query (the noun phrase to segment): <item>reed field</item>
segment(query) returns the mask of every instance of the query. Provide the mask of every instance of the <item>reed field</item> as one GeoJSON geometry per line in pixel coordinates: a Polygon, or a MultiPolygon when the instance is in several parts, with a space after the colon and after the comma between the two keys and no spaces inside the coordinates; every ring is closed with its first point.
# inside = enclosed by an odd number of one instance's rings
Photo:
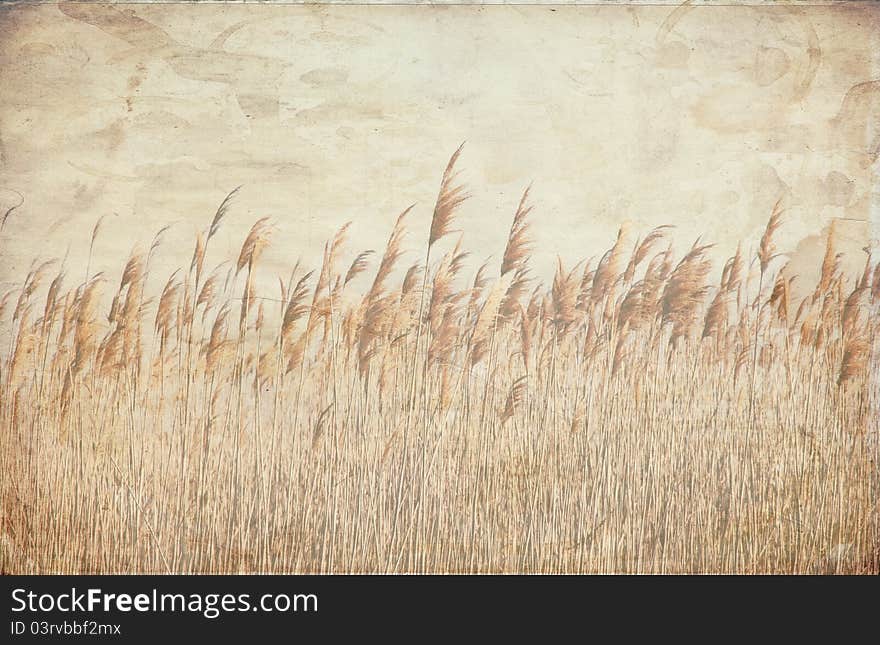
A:
{"type": "MultiPolygon", "coordinates": [[[[715,274],[706,241],[698,240],[681,255],[672,253],[673,226],[619,236],[604,256],[558,267],[552,282],[542,283],[529,269],[530,256],[554,253],[533,245],[531,231],[541,208],[525,191],[495,262],[479,266],[466,251],[468,222],[459,209],[470,191],[458,173],[460,148],[443,171],[429,231],[412,228],[407,208],[376,253],[354,248],[346,226],[326,243],[321,266],[292,266],[271,291],[260,258],[279,223],[255,221],[237,256],[206,267],[211,239],[234,213],[235,190],[205,219],[202,233],[180,252],[181,266],[170,275],[155,276],[154,251],[175,244],[160,232],[149,246],[120,259],[119,274],[98,273],[57,260],[36,260],[18,285],[0,294],[0,323],[12,333],[0,351],[0,470],[2,478],[0,569],[14,573],[211,572],[411,572],[878,573],[880,567],[877,332],[880,325],[880,264],[867,253],[863,273],[844,275],[831,227],[817,283],[796,298],[782,243],[786,212],[777,204],[754,251],[742,244],[715,274]]],[[[101,223],[82,243],[94,245],[101,223]]]]}

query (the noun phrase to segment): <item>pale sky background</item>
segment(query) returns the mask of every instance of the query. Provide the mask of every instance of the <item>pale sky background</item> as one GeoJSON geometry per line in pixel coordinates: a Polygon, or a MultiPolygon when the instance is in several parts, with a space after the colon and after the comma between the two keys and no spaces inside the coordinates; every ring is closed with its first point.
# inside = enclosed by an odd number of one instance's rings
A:
{"type": "Polygon", "coordinates": [[[93,270],[107,269],[115,281],[133,244],[148,245],[158,228],[173,223],[153,266],[162,283],[176,266],[189,263],[195,231],[206,227],[226,192],[244,185],[215,241],[208,265],[235,255],[254,219],[269,215],[278,227],[262,264],[265,281],[287,274],[297,258],[317,269],[324,241],[344,222],[353,220],[346,261],[367,247],[381,253],[396,215],[414,201],[418,204],[410,220],[410,263],[421,254],[441,173],[452,151],[467,140],[459,166],[473,196],[463,207],[458,221],[475,268],[491,253],[498,260],[522,189],[533,182],[534,274],[549,281],[557,254],[568,264],[608,249],[623,222],[634,236],[661,224],[676,224],[682,249],[700,234],[717,245],[718,266],[741,239],[753,247],[777,198],[788,208],[779,250],[798,249],[795,260],[818,268],[822,231],[834,217],[853,267],[865,262],[861,248],[878,237],[877,171],[880,148],[880,8],[865,3],[833,6],[522,6],[460,7],[240,5],[92,5],[70,4],[0,7],[0,214],[25,197],[0,234],[0,293],[22,279],[34,257],[68,257],[72,273],[83,271],[92,226],[101,215],[108,215],[96,246],[93,270]]]}

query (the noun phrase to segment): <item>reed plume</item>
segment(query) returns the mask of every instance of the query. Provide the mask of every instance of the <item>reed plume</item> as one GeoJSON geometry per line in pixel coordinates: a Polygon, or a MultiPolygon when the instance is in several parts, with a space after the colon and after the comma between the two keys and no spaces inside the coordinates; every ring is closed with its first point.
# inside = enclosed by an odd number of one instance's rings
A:
{"type": "Polygon", "coordinates": [[[527,187],[519,203],[511,226],[502,260],[501,271],[502,276],[512,270],[518,270],[525,264],[531,251],[532,242],[529,236],[529,230],[530,226],[526,219],[532,210],[532,206],[527,204],[531,187],[527,187]]]}
{"type": "Polygon", "coordinates": [[[455,169],[455,165],[464,146],[463,142],[451,157],[443,174],[439,193],[436,201],[432,218],[428,243],[429,247],[446,235],[451,232],[452,223],[457,209],[469,196],[463,184],[456,184],[459,174],[455,169]]]}

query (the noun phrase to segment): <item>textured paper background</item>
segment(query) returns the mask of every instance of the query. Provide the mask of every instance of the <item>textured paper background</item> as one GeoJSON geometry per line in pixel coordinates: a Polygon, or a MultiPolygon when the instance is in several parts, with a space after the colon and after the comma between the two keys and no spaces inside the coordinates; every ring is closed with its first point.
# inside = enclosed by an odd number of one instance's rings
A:
{"type": "Polygon", "coordinates": [[[876,573],[878,569],[877,387],[878,253],[865,263],[878,238],[878,4],[729,3],[466,6],[28,2],[0,4],[0,311],[0,434],[7,442],[0,450],[0,571],[162,571],[717,572],[876,573]],[[414,201],[399,259],[397,234],[383,249],[398,214],[414,201]],[[631,255],[635,238],[662,224],[676,225],[631,255]],[[443,253],[458,241],[446,228],[461,229],[467,259],[443,253]],[[348,220],[350,235],[321,257],[324,244],[348,220]],[[587,260],[613,246],[593,273],[587,260]],[[241,184],[228,210],[217,205],[241,184]],[[472,196],[458,208],[460,182],[472,196]]]}
{"type": "Polygon", "coordinates": [[[353,239],[360,248],[381,248],[397,213],[418,201],[410,226],[425,230],[442,168],[454,148],[467,141],[460,165],[474,196],[461,211],[467,246],[479,259],[499,252],[522,188],[534,181],[536,273],[548,279],[556,256],[573,260],[607,248],[621,223],[639,233],[664,222],[678,225],[682,247],[699,234],[716,243],[717,258],[729,256],[739,239],[754,244],[776,199],[784,198],[788,240],[795,271],[800,257],[815,258],[830,220],[839,218],[838,239],[853,269],[864,261],[860,249],[876,239],[876,171],[880,136],[877,49],[880,9],[867,3],[723,5],[461,6],[306,6],[291,4],[24,4],[0,7],[0,213],[23,200],[0,233],[0,290],[21,279],[34,257],[68,257],[68,267],[85,263],[90,231],[98,217],[108,215],[94,253],[93,270],[117,266],[135,243],[148,244],[156,230],[169,223],[182,245],[164,244],[155,259],[162,281],[231,187],[244,185],[214,250],[219,257],[233,254],[256,217],[270,215],[279,228],[263,262],[284,272],[300,256],[307,265],[318,264],[323,243],[344,221],[353,220],[353,239]]]}

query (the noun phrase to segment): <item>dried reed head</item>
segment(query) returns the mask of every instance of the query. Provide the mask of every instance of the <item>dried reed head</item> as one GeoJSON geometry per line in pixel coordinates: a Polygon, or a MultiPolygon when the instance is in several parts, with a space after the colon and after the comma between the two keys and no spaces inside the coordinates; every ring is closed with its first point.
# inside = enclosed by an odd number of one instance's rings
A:
{"type": "Polygon", "coordinates": [[[167,281],[160,297],[155,320],[155,329],[160,335],[163,341],[167,338],[169,331],[174,325],[174,317],[177,312],[176,302],[177,294],[181,286],[179,282],[175,279],[180,269],[174,271],[167,281]]]}
{"type": "Polygon", "coordinates": [[[500,303],[507,286],[503,278],[495,282],[481,309],[474,326],[470,341],[470,362],[472,366],[480,362],[487,354],[490,341],[494,331],[500,303]]]}
{"type": "Polygon", "coordinates": [[[867,337],[862,333],[853,333],[846,343],[837,382],[839,386],[851,381],[855,380],[865,373],[870,351],[870,346],[867,337]]]}
{"type": "Polygon", "coordinates": [[[419,278],[424,268],[418,264],[414,264],[406,272],[401,288],[401,292],[403,296],[407,296],[413,294],[416,290],[419,284],[419,278]]]}
{"type": "Polygon", "coordinates": [[[788,328],[789,322],[789,296],[791,283],[794,279],[794,277],[789,278],[785,277],[785,271],[781,271],[777,276],[774,282],[774,286],[767,304],[774,309],[778,321],[788,328]]]}
{"type": "Polygon", "coordinates": [[[374,354],[375,344],[387,339],[391,331],[395,311],[394,307],[397,301],[397,295],[391,295],[372,300],[367,304],[363,317],[363,321],[358,336],[358,356],[360,373],[362,378],[366,376],[371,358],[374,354]]]}
{"type": "Polygon", "coordinates": [[[242,186],[238,186],[228,193],[216,211],[208,230],[206,244],[215,235],[219,228],[231,205],[233,199],[242,186]]]}
{"type": "Polygon", "coordinates": [[[553,319],[558,331],[563,332],[577,320],[577,301],[579,290],[579,282],[575,275],[577,265],[567,272],[564,268],[561,259],[557,257],[557,267],[552,288],[552,304],[554,315],[553,319]]]}
{"type": "Polygon", "coordinates": [[[631,283],[638,267],[648,255],[656,242],[661,241],[665,236],[666,230],[674,227],[670,225],[662,225],[655,228],[640,242],[637,241],[630,259],[624,273],[624,282],[631,283]]]}
{"type": "Polygon", "coordinates": [[[594,257],[590,257],[585,263],[581,280],[577,302],[576,306],[577,310],[586,313],[591,310],[592,294],[592,285],[595,275],[595,270],[591,268],[594,257]]]}
{"type": "Polygon", "coordinates": [[[439,192],[435,205],[431,223],[428,246],[432,246],[437,241],[450,232],[456,209],[469,197],[464,185],[455,185],[459,172],[454,168],[465,143],[462,143],[452,156],[449,161],[443,175],[439,192]]]}
{"type": "Polygon", "coordinates": [[[428,318],[430,329],[435,333],[440,323],[440,319],[445,305],[451,301],[461,298],[464,294],[455,294],[453,287],[454,281],[462,268],[464,259],[469,255],[461,250],[461,240],[459,240],[455,247],[444,256],[435,272],[432,283],[431,295],[428,308],[428,318]]]}
{"type": "Polygon", "coordinates": [[[92,233],[90,237],[90,244],[89,249],[91,253],[98,235],[100,231],[101,227],[106,215],[100,216],[94,225],[92,233]]]}
{"type": "Polygon", "coordinates": [[[309,311],[310,307],[307,303],[308,291],[307,283],[313,274],[311,271],[301,277],[296,284],[290,297],[286,304],[282,320],[281,335],[282,342],[286,342],[291,336],[296,323],[309,311]]]}
{"type": "Polygon", "coordinates": [[[56,260],[46,260],[29,271],[24,282],[13,314],[12,321],[14,322],[19,319],[24,308],[31,296],[39,287],[48,270],[56,260]]]}
{"type": "Polygon", "coordinates": [[[619,265],[623,254],[624,228],[620,228],[617,235],[614,245],[601,258],[593,278],[593,282],[591,290],[591,299],[594,304],[604,297],[607,299],[611,296],[611,291],[620,274],[619,265]]]}
{"type": "Polygon", "coordinates": [[[139,284],[143,281],[145,264],[143,253],[138,250],[133,250],[122,274],[119,290],[122,291],[126,286],[139,284]]]}
{"type": "Polygon", "coordinates": [[[525,190],[513,219],[502,260],[501,269],[501,276],[511,271],[521,269],[527,261],[531,250],[532,244],[529,234],[529,224],[526,220],[533,207],[527,203],[530,187],[525,190]]]}
{"type": "Polygon", "coordinates": [[[629,342],[629,334],[625,333],[621,333],[618,337],[613,355],[611,375],[612,379],[618,372],[628,361],[632,351],[629,342]]]}
{"type": "Polygon", "coordinates": [[[18,377],[24,372],[27,362],[32,359],[37,343],[37,336],[32,326],[28,324],[31,309],[31,305],[25,305],[21,313],[19,329],[16,336],[8,373],[7,383],[14,386],[18,381],[18,377]]]}
{"type": "Polygon", "coordinates": [[[348,283],[366,270],[369,264],[368,259],[375,252],[372,250],[365,250],[358,255],[353,261],[345,275],[343,282],[343,286],[347,285],[348,283]]]}
{"type": "Polygon", "coordinates": [[[0,319],[2,319],[3,314],[9,304],[14,293],[20,290],[14,287],[5,292],[1,298],[0,296],[0,319]]]}
{"type": "Polygon", "coordinates": [[[79,297],[75,316],[74,349],[76,358],[75,362],[76,366],[75,372],[84,367],[94,349],[94,338],[97,331],[95,320],[96,309],[100,298],[98,289],[104,278],[99,273],[83,286],[79,297]]]}
{"type": "MultiPolygon", "coordinates": [[[[44,311],[44,320],[47,324],[49,317],[53,315],[53,311],[55,308],[65,273],[63,269],[61,269],[51,283],[47,292],[46,297],[44,311]]],[[[0,301],[0,317],[2,317],[2,301],[0,301]]]]}
{"type": "Polygon", "coordinates": [[[834,250],[835,220],[832,220],[829,226],[829,230],[826,241],[826,245],[820,272],[820,278],[813,296],[812,301],[815,302],[827,293],[831,286],[837,271],[837,256],[834,250]]]}
{"type": "Polygon", "coordinates": [[[203,270],[206,248],[206,244],[202,233],[198,231],[197,235],[196,242],[190,266],[190,273],[195,272],[197,284],[199,281],[203,270]]]}
{"type": "Polygon", "coordinates": [[[313,451],[317,449],[324,431],[326,418],[332,407],[332,403],[324,408],[318,416],[314,426],[311,448],[313,451]]]}
{"type": "Polygon", "coordinates": [[[428,354],[428,363],[435,364],[443,361],[452,355],[458,335],[458,312],[456,302],[449,302],[444,307],[442,316],[433,333],[429,347],[428,354]]]}
{"type": "Polygon", "coordinates": [[[489,258],[480,266],[475,275],[471,289],[467,312],[468,319],[470,322],[472,313],[475,315],[477,304],[482,295],[485,288],[488,282],[488,272],[489,258]]]}
{"type": "Polygon", "coordinates": [[[710,337],[721,338],[725,330],[727,324],[728,308],[728,294],[723,288],[719,288],[716,293],[707,311],[702,334],[702,338],[708,338],[710,337]]]}
{"type": "Polygon", "coordinates": [[[639,321],[639,317],[644,299],[645,289],[645,283],[642,279],[631,286],[618,306],[617,321],[618,329],[625,329],[630,325],[635,326],[639,321]]]}
{"type": "Polygon", "coordinates": [[[229,308],[228,303],[224,303],[216,315],[212,326],[208,344],[205,348],[207,369],[210,372],[214,371],[223,355],[227,341],[227,320],[229,312],[229,308]]]}
{"type": "Polygon", "coordinates": [[[529,285],[531,281],[528,268],[524,266],[518,266],[515,271],[512,279],[502,301],[499,314],[500,320],[505,323],[513,321],[517,316],[521,307],[521,299],[528,293],[529,285]]]}
{"type": "Polygon", "coordinates": [[[847,298],[842,309],[842,328],[845,334],[852,332],[859,324],[862,310],[868,306],[868,299],[870,292],[868,286],[856,286],[847,298]]]}
{"type": "Polygon", "coordinates": [[[295,342],[287,346],[286,354],[287,364],[284,372],[287,373],[304,366],[306,344],[308,339],[308,331],[304,330],[298,337],[295,342]]]}
{"type": "Polygon", "coordinates": [[[783,212],[780,199],[775,203],[766,227],[759,244],[758,257],[762,274],[766,272],[770,262],[779,255],[775,253],[776,248],[773,236],[782,223],[781,217],[783,212]]]}
{"type": "Polygon", "coordinates": [[[743,261],[741,249],[741,243],[738,243],[736,253],[726,262],[722,272],[721,288],[729,292],[733,292],[738,290],[741,283],[743,267],[743,261]]]}
{"type": "Polygon", "coordinates": [[[306,328],[307,333],[310,337],[312,332],[323,322],[325,331],[324,338],[326,338],[328,326],[330,324],[331,302],[332,295],[336,288],[330,289],[333,278],[336,258],[345,241],[351,222],[346,222],[337,232],[332,241],[325,244],[322,266],[316,284],[313,296],[312,303],[306,328]]]}
{"type": "Polygon", "coordinates": [[[705,284],[705,280],[711,268],[711,264],[704,254],[712,245],[699,246],[699,238],[672,272],[664,290],[661,301],[662,323],[672,325],[672,340],[674,344],[680,339],[689,335],[696,319],[697,310],[706,294],[708,288],[705,284]]]}
{"type": "Polygon", "coordinates": [[[236,265],[236,275],[245,267],[255,264],[261,252],[268,243],[271,227],[268,216],[256,221],[243,243],[240,251],[236,265]]]}
{"type": "MultiPolygon", "coordinates": [[[[398,216],[389,239],[372,285],[366,297],[367,302],[382,296],[386,283],[403,251],[401,247],[405,236],[404,220],[414,207],[414,203],[406,209],[398,216]]],[[[411,278],[409,271],[406,278],[411,278]]],[[[414,266],[410,271],[417,270],[414,266]]]]}
{"type": "Polygon", "coordinates": [[[516,411],[523,403],[527,390],[527,376],[522,376],[515,380],[511,386],[506,399],[505,404],[499,414],[502,425],[513,417],[516,411]]]}

